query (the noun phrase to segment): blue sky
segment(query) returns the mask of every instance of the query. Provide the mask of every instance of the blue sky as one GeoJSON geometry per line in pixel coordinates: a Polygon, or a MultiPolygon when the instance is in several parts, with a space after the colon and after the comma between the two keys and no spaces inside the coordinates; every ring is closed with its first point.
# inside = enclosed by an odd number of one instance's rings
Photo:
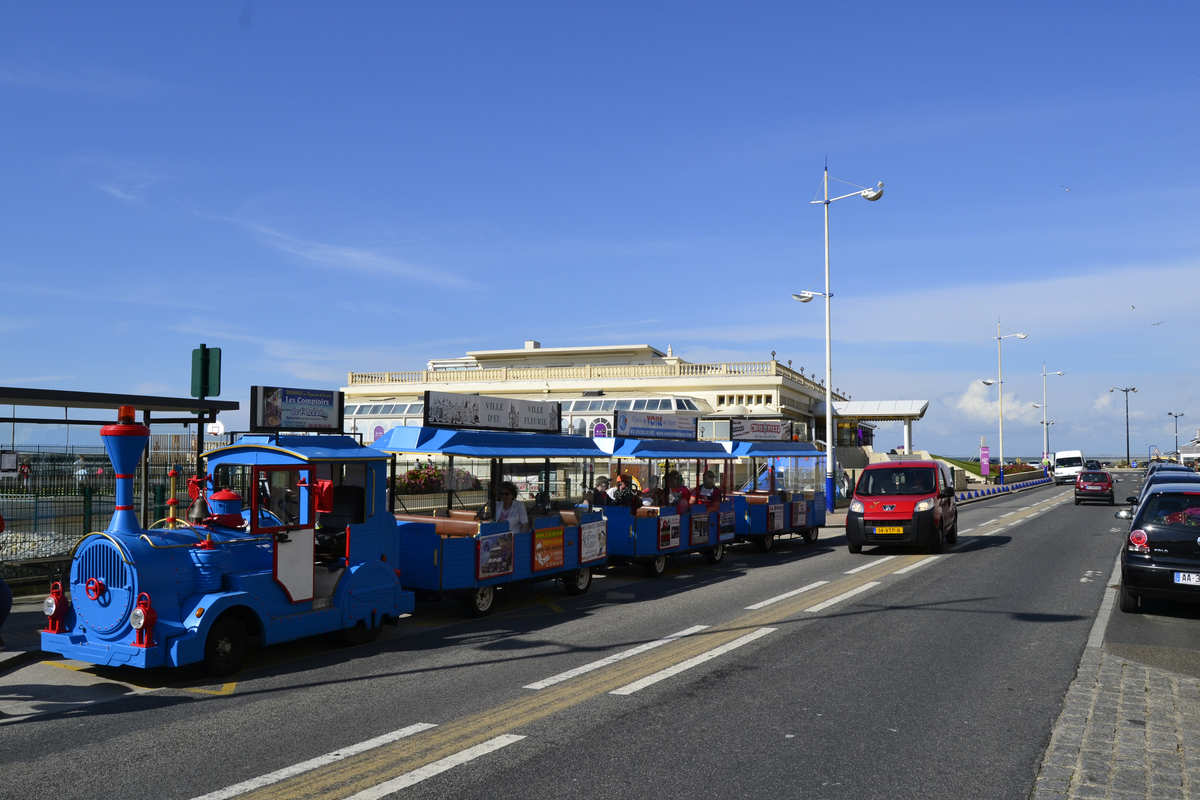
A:
{"type": "MultiPolygon", "coordinates": [[[[1190,4],[1008,3],[964,10],[962,4],[664,3],[208,3],[187,10],[159,5],[29,4],[7,10],[0,32],[0,175],[0,223],[5,385],[186,395],[190,349],[202,341],[225,350],[224,398],[247,402],[249,384],[338,387],[349,370],[417,369],[428,359],[539,339],[546,345],[646,342],[693,360],[767,358],[769,353],[823,371],[823,318],[819,306],[792,303],[791,290],[822,287],[822,217],[816,198],[826,157],[836,177],[888,186],[880,203],[849,199],[833,205],[834,384],[860,399],[930,399],[930,413],[916,428],[916,445],[947,453],[969,453],[984,434],[995,451],[995,399],[977,380],[995,373],[995,319],[1031,338],[1005,344],[1005,453],[1040,452],[1041,363],[1069,373],[1051,383],[1052,446],[1123,452],[1123,406],[1106,390],[1114,384],[1139,386],[1131,401],[1132,450],[1173,443],[1167,410],[1183,411],[1182,431],[1199,427],[1195,299],[1200,296],[1200,203],[1192,191],[1199,147],[1200,65],[1193,52],[1200,13],[1190,4]]],[[[881,444],[899,443],[895,426],[883,429],[881,444]]]]}

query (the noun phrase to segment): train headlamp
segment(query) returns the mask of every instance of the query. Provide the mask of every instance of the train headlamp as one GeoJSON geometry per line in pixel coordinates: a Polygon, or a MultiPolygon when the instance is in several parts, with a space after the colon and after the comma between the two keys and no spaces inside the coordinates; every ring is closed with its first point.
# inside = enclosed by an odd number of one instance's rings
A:
{"type": "Polygon", "coordinates": [[[145,613],[141,607],[137,607],[131,612],[129,621],[133,629],[140,630],[144,627],[146,619],[145,613]]]}
{"type": "Polygon", "coordinates": [[[44,599],[42,608],[44,615],[48,617],[53,617],[57,613],[58,607],[57,600],[52,596],[48,596],[44,599]]]}

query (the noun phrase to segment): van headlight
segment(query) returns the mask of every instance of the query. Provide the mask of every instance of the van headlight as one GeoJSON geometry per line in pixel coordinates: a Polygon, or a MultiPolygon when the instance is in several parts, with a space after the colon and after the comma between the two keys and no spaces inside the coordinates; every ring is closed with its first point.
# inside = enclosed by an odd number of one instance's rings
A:
{"type": "Polygon", "coordinates": [[[849,506],[849,511],[852,513],[863,513],[864,509],[863,503],[857,499],[853,499],[849,506]]]}
{"type": "Polygon", "coordinates": [[[935,502],[933,498],[926,498],[916,503],[914,507],[914,512],[921,512],[933,510],[935,502]]]}

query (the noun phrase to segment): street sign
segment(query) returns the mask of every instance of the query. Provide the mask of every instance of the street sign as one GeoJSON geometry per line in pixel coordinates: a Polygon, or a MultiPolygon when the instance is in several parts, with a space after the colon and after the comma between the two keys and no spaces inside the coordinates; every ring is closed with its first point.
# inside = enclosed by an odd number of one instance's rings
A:
{"type": "Polygon", "coordinates": [[[221,371],[221,348],[209,348],[203,344],[192,351],[191,396],[199,398],[220,396],[221,391],[220,375],[221,371]]]}
{"type": "Polygon", "coordinates": [[[982,476],[988,476],[990,473],[990,450],[988,446],[980,446],[980,468],[982,476]]]}

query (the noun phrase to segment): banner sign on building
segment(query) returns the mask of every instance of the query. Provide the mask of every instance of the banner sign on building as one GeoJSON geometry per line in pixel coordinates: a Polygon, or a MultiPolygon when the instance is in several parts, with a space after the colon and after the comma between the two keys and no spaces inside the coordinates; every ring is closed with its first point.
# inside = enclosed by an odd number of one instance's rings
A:
{"type": "Polygon", "coordinates": [[[990,450],[988,446],[980,446],[980,459],[981,475],[985,477],[990,474],[990,450]]]}
{"type": "Polygon", "coordinates": [[[730,421],[730,436],[731,440],[750,441],[791,441],[793,433],[791,421],[781,420],[765,420],[761,421],[735,419],[730,421]]]}
{"type": "Polygon", "coordinates": [[[580,562],[585,563],[601,559],[607,556],[606,541],[606,522],[601,520],[584,523],[580,526],[580,562]]]}
{"type": "Polygon", "coordinates": [[[468,395],[434,391],[425,391],[423,425],[431,427],[446,427],[560,434],[561,404],[557,402],[520,400],[516,399],[476,395],[468,395]]]}
{"type": "Polygon", "coordinates": [[[249,429],[254,432],[296,431],[342,433],[344,425],[344,398],[341,392],[336,391],[260,386],[251,386],[251,393],[249,429]]]}
{"type": "Polygon", "coordinates": [[[670,414],[655,414],[633,411],[616,411],[615,436],[628,438],[697,440],[697,418],[670,414]]]}

